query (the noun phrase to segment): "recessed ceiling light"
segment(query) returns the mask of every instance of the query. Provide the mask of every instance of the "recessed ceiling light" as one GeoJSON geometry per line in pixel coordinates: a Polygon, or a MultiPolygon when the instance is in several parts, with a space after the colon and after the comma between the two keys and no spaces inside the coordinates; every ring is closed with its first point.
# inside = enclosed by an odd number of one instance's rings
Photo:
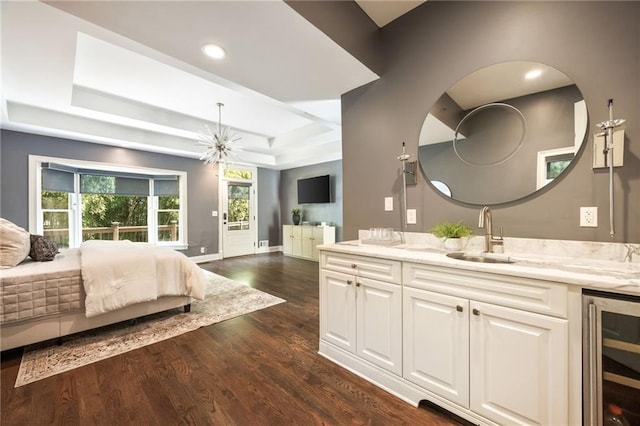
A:
{"type": "Polygon", "coordinates": [[[542,74],[542,71],[538,69],[537,69],[530,71],[527,74],[526,72],[525,78],[529,80],[537,78],[542,74]]]}
{"type": "Polygon", "coordinates": [[[220,59],[225,58],[226,54],[225,50],[221,47],[217,45],[213,44],[207,44],[202,47],[202,49],[203,53],[210,57],[214,59],[220,59]]]}

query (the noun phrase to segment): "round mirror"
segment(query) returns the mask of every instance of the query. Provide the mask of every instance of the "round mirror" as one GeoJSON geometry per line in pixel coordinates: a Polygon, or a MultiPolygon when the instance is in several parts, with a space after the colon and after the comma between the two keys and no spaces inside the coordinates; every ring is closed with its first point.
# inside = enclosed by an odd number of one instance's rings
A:
{"type": "Polygon", "coordinates": [[[462,202],[482,205],[499,204],[514,201],[531,194],[560,177],[572,161],[585,139],[587,128],[587,112],[585,102],[578,88],[568,76],[547,65],[525,61],[515,61],[497,64],[479,70],[460,80],[442,95],[428,113],[421,131],[419,143],[419,160],[425,176],[442,194],[462,202]]]}

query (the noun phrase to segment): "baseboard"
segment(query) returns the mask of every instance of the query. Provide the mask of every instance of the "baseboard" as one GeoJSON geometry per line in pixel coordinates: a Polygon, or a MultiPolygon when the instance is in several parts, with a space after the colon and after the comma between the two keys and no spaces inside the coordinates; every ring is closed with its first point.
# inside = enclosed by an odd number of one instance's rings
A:
{"type": "Polygon", "coordinates": [[[282,251],[282,246],[269,246],[267,247],[259,247],[256,252],[256,254],[267,253],[274,252],[278,252],[282,251]]]}
{"type": "Polygon", "coordinates": [[[219,253],[214,253],[216,254],[211,254],[196,256],[189,257],[189,259],[196,263],[204,263],[221,259],[221,257],[219,253]]]}
{"type": "MultiPolygon", "coordinates": [[[[208,262],[223,259],[219,252],[215,254],[213,254],[194,256],[188,258],[196,263],[204,263],[208,262]]],[[[273,252],[282,252],[282,246],[271,246],[269,247],[262,247],[257,249],[256,254],[268,253],[273,252]]]]}

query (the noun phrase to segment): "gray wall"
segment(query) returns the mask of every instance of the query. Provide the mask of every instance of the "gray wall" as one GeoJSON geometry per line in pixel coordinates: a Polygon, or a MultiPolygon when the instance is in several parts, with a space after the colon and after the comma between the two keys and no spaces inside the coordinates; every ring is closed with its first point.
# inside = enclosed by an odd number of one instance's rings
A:
{"type": "Polygon", "coordinates": [[[281,224],[292,224],[291,210],[297,207],[302,209],[302,220],[312,223],[325,221],[328,225],[336,226],[336,241],[342,241],[342,229],[343,221],[342,217],[343,203],[342,161],[338,160],[314,165],[290,169],[281,171],[280,184],[281,224]],[[297,179],[313,177],[330,174],[331,192],[331,203],[311,204],[297,205],[297,179]]]}
{"type": "Polygon", "coordinates": [[[211,215],[211,210],[218,210],[218,187],[216,169],[197,160],[103,145],[12,131],[2,130],[0,142],[0,216],[28,229],[28,155],[36,155],[58,157],[72,159],[184,171],[188,173],[187,181],[188,235],[189,249],[184,252],[189,256],[200,255],[199,248],[205,246],[210,254],[218,252],[218,230],[217,218],[211,215]]]}
{"type": "MultiPolygon", "coordinates": [[[[398,207],[401,184],[400,164],[396,158],[405,140],[409,154],[416,160],[419,133],[425,116],[438,97],[456,81],[476,70],[491,64],[513,60],[526,60],[547,63],[571,77],[583,94],[588,108],[590,135],[587,148],[581,151],[567,176],[551,187],[516,202],[493,207],[494,226],[504,226],[505,236],[581,240],[640,242],[640,133],[638,120],[640,113],[640,2],[430,2],[425,3],[381,30],[386,71],[381,79],[345,94],[342,99],[343,149],[344,239],[357,237],[357,229],[381,226],[400,228],[402,216],[398,208],[392,213],[384,212],[383,196],[393,196],[398,207]],[[608,215],[608,177],[605,170],[592,170],[592,135],[595,123],[608,119],[607,101],[614,98],[614,117],[627,118],[624,167],[615,170],[615,238],[609,238],[608,215]],[[599,210],[599,228],[579,228],[579,206],[597,206],[599,210]]],[[[421,172],[417,185],[409,187],[408,206],[418,210],[418,224],[407,227],[409,231],[422,232],[442,221],[462,221],[476,227],[479,207],[445,199],[432,188],[421,172]]]]}
{"type": "Polygon", "coordinates": [[[280,171],[261,168],[258,168],[258,240],[269,240],[269,246],[277,246],[281,244],[281,216],[279,195],[280,179],[280,171]]]}

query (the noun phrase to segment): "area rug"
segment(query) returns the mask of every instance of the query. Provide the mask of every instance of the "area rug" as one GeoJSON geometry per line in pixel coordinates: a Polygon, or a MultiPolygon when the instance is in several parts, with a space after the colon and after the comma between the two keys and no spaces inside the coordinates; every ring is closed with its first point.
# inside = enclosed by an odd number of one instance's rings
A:
{"type": "Polygon", "coordinates": [[[204,271],[208,281],[205,301],[193,301],[190,313],[184,313],[181,308],[143,317],[133,324],[129,321],[108,326],[63,338],[62,344],[48,343],[31,345],[25,348],[15,385],[17,387],[139,348],[186,333],[193,330],[284,302],[282,299],[213,273],[204,271]]]}

